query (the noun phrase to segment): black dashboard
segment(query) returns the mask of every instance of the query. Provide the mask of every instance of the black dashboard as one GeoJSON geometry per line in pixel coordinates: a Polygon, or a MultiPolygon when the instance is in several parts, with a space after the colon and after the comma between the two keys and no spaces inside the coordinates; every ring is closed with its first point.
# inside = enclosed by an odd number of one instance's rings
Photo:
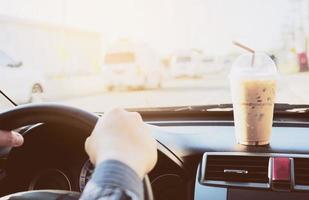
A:
{"type": "MultiPolygon", "coordinates": [[[[223,155],[237,154],[272,155],[284,155],[288,157],[302,157],[307,158],[309,154],[309,117],[307,113],[297,113],[281,111],[275,112],[274,123],[270,145],[258,147],[250,147],[237,144],[234,137],[233,118],[231,111],[210,111],[206,109],[188,110],[177,109],[172,111],[168,110],[159,112],[147,111],[139,111],[148,124],[153,125],[151,129],[153,136],[157,139],[160,150],[157,165],[149,175],[154,192],[155,198],[164,200],[171,199],[212,199],[248,199],[248,197],[263,197],[263,199],[308,199],[307,190],[297,191],[292,189],[288,191],[275,191],[271,188],[240,187],[232,184],[234,181],[226,181],[227,185],[202,184],[199,176],[201,163],[204,153],[219,153],[223,155]]],[[[56,124],[40,124],[23,128],[22,131],[26,138],[25,146],[13,150],[7,158],[2,157],[0,164],[6,175],[0,176],[1,195],[31,189],[41,189],[45,187],[59,189],[67,189],[80,192],[91,175],[93,168],[87,163],[88,159],[84,151],[84,141],[87,135],[76,129],[56,124]]],[[[309,165],[304,169],[309,171],[309,165]]],[[[235,163],[239,162],[235,158],[235,163]]]]}
{"type": "MultiPolygon", "coordinates": [[[[185,116],[175,121],[171,120],[165,120],[161,125],[161,130],[153,131],[156,138],[163,143],[182,160],[186,169],[190,175],[189,177],[194,177],[194,183],[192,199],[217,199],[219,200],[228,199],[309,199],[309,183],[307,179],[309,180],[309,140],[308,117],[307,113],[277,112],[275,115],[270,145],[256,147],[251,145],[251,147],[237,144],[235,139],[232,118],[227,117],[230,113],[226,113],[224,120],[218,120],[219,112],[214,114],[208,113],[202,117],[191,114],[191,120],[185,120],[185,116]],[[203,182],[201,173],[204,169],[204,174],[211,173],[206,168],[202,169],[203,167],[202,158],[205,154],[226,156],[233,155],[227,164],[221,160],[218,165],[212,166],[213,170],[217,170],[213,180],[221,180],[218,171],[225,169],[220,167],[225,164],[229,167],[241,166],[241,169],[250,165],[249,161],[241,161],[242,157],[251,156],[255,166],[248,167],[255,167],[259,157],[264,156],[266,163],[264,167],[266,171],[263,177],[266,181],[265,187],[259,186],[259,177],[254,176],[249,179],[222,180],[220,184],[216,181],[211,181],[203,182]],[[274,157],[291,159],[291,179],[289,182],[277,183],[276,188],[271,181],[271,166],[270,162],[274,157]],[[301,166],[294,169],[294,163],[301,163],[301,166]],[[288,184],[288,188],[281,188],[284,184],[288,184]],[[296,179],[304,179],[300,184],[296,179]]],[[[151,122],[156,125],[159,122],[151,122]]]]}

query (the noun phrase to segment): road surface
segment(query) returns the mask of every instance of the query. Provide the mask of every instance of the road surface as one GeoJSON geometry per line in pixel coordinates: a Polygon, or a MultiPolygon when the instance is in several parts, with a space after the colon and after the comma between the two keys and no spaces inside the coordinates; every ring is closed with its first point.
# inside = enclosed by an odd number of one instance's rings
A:
{"type": "MultiPolygon", "coordinates": [[[[228,76],[223,74],[224,75],[210,75],[200,79],[188,79],[166,80],[160,89],[154,89],[135,91],[113,91],[111,92],[103,91],[95,95],[80,97],[75,97],[70,99],[52,100],[57,102],[79,107],[91,111],[104,111],[109,108],[114,107],[147,107],[170,106],[199,105],[225,103],[230,103],[231,101],[228,76]]],[[[281,75],[279,78],[277,92],[277,103],[284,103],[309,104],[309,73],[298,73],[300,74],[286,75],[281,75]]]]}

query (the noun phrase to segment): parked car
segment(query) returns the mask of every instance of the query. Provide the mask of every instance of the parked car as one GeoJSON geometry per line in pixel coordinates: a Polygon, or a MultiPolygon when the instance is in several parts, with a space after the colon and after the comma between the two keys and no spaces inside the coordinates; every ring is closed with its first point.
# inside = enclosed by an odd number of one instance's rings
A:
{"type": "Polygon", "coordinates": [[[105,80],[107,90],[111,90],[118,87],[122,87],[130,89],[157,88],[161,87],[162,79],[162,65],[159,58],[153,50],[149,47],[145,45],[127,42],[120,42],[116,44],[111,46],[106,52],[104,62],[104,71],[103,69],[105,80]]]}
{"type": "Polygon", "coordinates": [[[42,75],[38,72],[33,69],[26,67],[28,66],[23,66],[23,62],[17,62],[5,53],[6,52],[1,51],[0,52],[0,89],[7,93],[15,102],[20,103],[25,103],[29,102],[40,101],[45,88],[44,80],[42,75]]]}

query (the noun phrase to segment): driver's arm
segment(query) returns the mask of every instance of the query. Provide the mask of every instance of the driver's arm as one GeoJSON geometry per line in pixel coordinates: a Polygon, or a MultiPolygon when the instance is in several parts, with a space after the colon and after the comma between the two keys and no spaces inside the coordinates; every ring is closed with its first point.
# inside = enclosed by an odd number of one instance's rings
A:
{"type": "Polygon", "coordinates": [[[147,173],[153,168],[157,160],[157,145],[155,140],[151,135],[147,126],[142,120],[141,116],[137,113],[133,112],[127,112],[121,109],[114,109],[105,114],[97,123],[90,137],[86,140],[85,147],[91,161],[95,166],[95,170],[93,176],[86,186],[81,197],[82,200],[91,199],[127,200],[125,199],[139,200],[143,200],[143,189],[142,180],[147,173]]]}

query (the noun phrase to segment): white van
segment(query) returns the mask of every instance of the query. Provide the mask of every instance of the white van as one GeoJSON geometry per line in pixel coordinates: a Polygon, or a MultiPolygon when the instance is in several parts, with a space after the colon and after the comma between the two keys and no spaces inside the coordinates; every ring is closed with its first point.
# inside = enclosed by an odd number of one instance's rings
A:
{"type": "Polygon", "coordinates": [[[162,79],[162,65],[160,62],[159,58],[156,54],[152,49],[145,45],[131,43],[126,41],[124,43],[123,41],[111,46],[105,53],[104,66],[103,70],[106,87],[109,90],[119,87],[130,89],[157,88],[161,87],[162,79]]]}
{"type": "Polygon", "coordinates": [[[4,52],[0,50],[0,89],[10,97],[17,103],[25,103],[29,102],[40,101],[41,95],[44,91],[44,79],[39,73],[34,70],[22,65],[22,62],[16,62],[4,52]]]}
{"type": "Polygon", "coordinates": [[[201,61],[201,54],[192,50],[179,50],[181,51],[177,51],[172,55],[171,60],[170,72],[172,77],[176,78],[185,77],[189,77],[194,78],[202,76],[201,65],[200,61],[201,61]]]}

